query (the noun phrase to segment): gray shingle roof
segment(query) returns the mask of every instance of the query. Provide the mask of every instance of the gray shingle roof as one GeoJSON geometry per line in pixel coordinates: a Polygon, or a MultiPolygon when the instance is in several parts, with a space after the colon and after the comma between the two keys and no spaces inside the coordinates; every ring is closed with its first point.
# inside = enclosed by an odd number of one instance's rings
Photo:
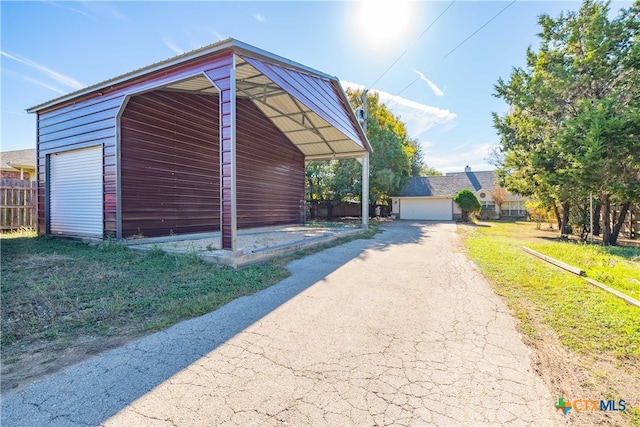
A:
{"type": "Polygon", "coordinates": [[[9,164],[20,166],[28,166],[35,167],[35,149],[24,149],[22,150],[17,150],[1,152],[0,155],[0,162],[3,167],[9,164]]]}
{"type": "Polygon", "coordinates": [[[409,197],[453,197],[463,189],[468,189],[474,192],[484,189],[489,193],[493,191],[496,184],[496,177],[493,171],[483,171],[475,172],[464,172],[448,173],[443,176],[413,177],[400,192],[400,196],[409,197]]]}

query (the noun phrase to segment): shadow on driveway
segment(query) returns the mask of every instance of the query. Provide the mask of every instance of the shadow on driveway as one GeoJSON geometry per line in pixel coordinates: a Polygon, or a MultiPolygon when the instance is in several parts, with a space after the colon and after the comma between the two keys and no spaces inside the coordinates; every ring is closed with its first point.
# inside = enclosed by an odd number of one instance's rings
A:
{"type": "Polygon", "coordinates": [[[293,275],[279,283],[253,295],[242,297],[209,314],[182,322],[168,329],[137,340],[117,349],[112,350],[39,381],[18,392],[5,395],[2,400],[1,424],[15,426],[66,425],[100,425],[125,407],[207,354],[211,352],[251,325],[355,258],[367,259],[367,251],[386,251],[395,246],[414,243],[429,237],[431,223],[402,221],[382,225],[383,232],[368,240],[356,240],[294,261],[286,265],[293,275]]]}

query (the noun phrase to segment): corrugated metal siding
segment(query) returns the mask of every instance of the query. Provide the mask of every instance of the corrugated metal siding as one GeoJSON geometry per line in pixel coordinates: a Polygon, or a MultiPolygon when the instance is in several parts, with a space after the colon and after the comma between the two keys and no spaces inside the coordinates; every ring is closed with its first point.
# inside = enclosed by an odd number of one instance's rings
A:
{"type": "Polygon", "coordinates": [[[37,217],[37,230],[39,235],[45,235],[47,231],[46,208],[46,187],[47,183],[46,170],[46,156],[40,154],[39,147],[36,150],[36,178],[38,183],[37,186],[37,203],[36,207],[37,217]]]}
{"type": "Polygon", "coordinates": [[[237,99],[238,114],[237,123],[237,206],[238,228],[244,228],[288,224],[298,224],[304,222],[304,186],[305,168],[303,155],[249,99],[237,99]]]}
{"type": "Polygon", "coordinates": [[[103,163],[100,169],[103,174],[103,184],[100,189],[100,194],[103,198],[104,210],[103,217],[105,221],[103,228],[105,235],[115,235],[116,231],[115,210],[114,204],[116,199],[115,136],[116,115],[124,97],[121,93],[85,100],[58,109],[42,113],[38,115],[38,203],[38,230],[41,235],[46,233],[46,188],[45,163],[47,154],[66,151],[89,146],[102,145],[103,163]]]}
{"type": "Polygon", "coordinates": [[[207,76],[213,81],[220,92],[220,134],[219,159],[221,171],[220,195],[221,215],[222,249],[233,249],[232,240],[233,242],[233,215],[232,166],[232,136],[234,132],[235,96],[231,90],[232,85],[231,74],[234,58],[233,54],[224,61],[222,60],[216,64],[216,68],[206,72],[207,76]]]}
{"type": "Polygon", "coordinates": [[[229,65],[232,57],[230,51],[210,57],[201,58],[176,66],[169,71],[161,70],[150,75],[137,78],[113,88],[107,88],[91,93],[57,106],[38,112],[38,210],[38,230],[40,234],[46,233],[46,187],[45,160],[47,154],[80,148],[98,144],[103,144],[104,162],[104,236],[115,236],[117,232],[117,197],[116,122],[116,114],[126,95],[132,93],[137,93],[210,70],[216,70],[229,65]]]}
{"type": "Polygon", "coordinates": [[[121,119],[121,189],[123,238],[140,233],[147,237],[220,230],[219,164],[219,96],[162,91],[155,91],[130,98],[121,119]]]}
{"type": "Polygon", "coordinates": [[[49,155],[50,184],[50,208],[49,213],[51,234],[69,236],[103,237],[102,180],[102,146],[49,155]]]}
{"type": "Polygon", "coordinates": [[[242,58],[309,108],[348,137],[362,148],[364,148],[359,134],[348,112],[350,107],[344,105],[330,81],[255,59],[247,57],[242,58]]]}

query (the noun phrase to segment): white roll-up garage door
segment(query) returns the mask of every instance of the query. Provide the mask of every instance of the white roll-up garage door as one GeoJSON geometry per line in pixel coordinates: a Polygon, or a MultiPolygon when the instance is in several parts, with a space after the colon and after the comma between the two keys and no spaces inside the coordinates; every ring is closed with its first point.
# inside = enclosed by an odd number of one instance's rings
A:
{"type": "Polygon", "coordinates": [[[453,207],[451,199],[414,198],[410,199],[400,199],[400,219],[421,220],[453,220],[453,207]]]}
{"type": "Polygon", "coordinates": [[[49,209],[50,231],[52,235],[91,237],[103,238],[103,175],[102,146],[70,151],[49,155],[49,209]]]}

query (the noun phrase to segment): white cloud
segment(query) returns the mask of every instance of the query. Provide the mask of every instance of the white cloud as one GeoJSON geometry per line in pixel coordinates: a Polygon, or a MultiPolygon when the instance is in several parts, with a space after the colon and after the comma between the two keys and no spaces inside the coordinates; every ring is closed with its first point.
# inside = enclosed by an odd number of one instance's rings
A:
{"type": "Polygon", "coordinates": [[[66,94],[69,92],[61,89],[55,86],[41,80],[39,80],[26,76],[22,73],[15,72],[7,69],[1,69],[3,76],[11,76],[18,79],[21,79],[45,88],[62,95],[66,94]]]}
{"type": "Polygon", "coordinates": [[[429,86],[436,96],[444,96],[444,92],[441,90],[430,80],[422,73],[420,71],[413,69],[414,72],[417,73],[420,79],[421,80],[427,83],[428,87],[429,86]]]}
{"type": "Polygon", "coordinates": [[[435,146],[435,143],[430,141],[421,141],[420,144],[423,148],[429,148],[435,146]]]}
{"type": "Polygon", "coordinates": [[[53,6],[71,11],[79,14],[84,16],[88,18],[95,19],[93,16],[88,13],[83,11],[76,8],[70,7],[65,4],[60,4],[56,2],[51,1],[47,2],[45,2],[53,6]]]}
{"type": "Polygon", "coordinates": [[[266,22],[266,17],[258,13],[257,12],[254,16],[254,17],[258,22],[262,23],[266,22]]]}
{"type": "Polygon", "coordinates": [[[170,50],[179,55],[185,53],[185,50],[178,46],[172,38],[168,37],[164,37],[162,40],[163,42],[170,50]]]}
{"type": "Polygon", "coordinates": [[[33,79],[29,77],[23,76],[20,77],[25,80],[45,88],[63,95],[67,94],[69,92],[60,89],[54,86],[48,84],[39,80],[33,79]]]}
{"type": "MultiPolygon", "coordinates": [[[[417,138],[426,131],[436,126],[448,124],[458,116],[449,110],[442,109],[413,101],[405,98],[387,93],[383,91],[372,89],[371,92],[375,92],[379,95],[380,99],[395,115],[400,117],[401,121],[406,125],[408,133],[411,138],[417,138]]],[[[343,87],[361,90],[365,87],[352,82],[341,81],[343,87]]]]}
{"type": "Polygon", "coordinates": [[[206,26],[191,26],[188,28],[184,28],[178,33],[171,36],[166,36],[162,38],[163,44],[176,54],[180,55],[193,50],[199,49],[205,46],[218,42],[227,38],[228,37],[211,28],[206,26]]]}
{"type": "Polygon", "coordinates": [[[107,16],[111,18],[122,22],[126,22],[129,20],[128,16],[123,13],[118,7],[117,5],[112,2],[100,1],[90,1],[84,0],[80,2],[95,15],[99,17],[107,16]]]}
{"type": "Polygon", "coordinates": [[[437,150],[430,150],[429,153],[425,153],[424,158],[425,163],[434,168],[442,172],[460,172],[464,170],[465,166],[470,166],[473,171],[493,170],[494,168],[485,160],[488,155],[491,144],[476,144],[464,143],[455,147],[440,146],[437,150]]]}
{"type": "MultiPolygon", "coordinates": [[[[407,127],[408,134],[412,138],[417,139],[423,150],[423,158],[426,164],[442,172],[461,172],[467,164],[475,171],[495,169],[486,160],[492,145],[484,142],[464,141],[432,140],[433,135],[427,140],[420,141],[419,135],[437,126],[439,135],[443,135],[448,130],[455,126],[457,115],[450,111],[423,104],[376,90],[370,90],[379,94],[380,101],[387,105],[391,112],[400,118],[407,127]]],[[[351,82],[341,81],[342,87],[357,90],[363,90],[364,86],[351,82]]]]}
{"type": "Polygon", "coordinates": [[[366,87],[365,86],[355,83],[342,80],[340,82],[343,87],[343,88],[347,89],[358,90],[362,90],[366,87]]]}
{"type": "Polygon", "coordinates": [[[407,131],[412,138],[418,138],[420,135],[436,126],[447,124],[455,119],[457,115],[451,111],[419,103],[397,96],[391,95],[380,91],[380,98],[394,114],[398,115],[407,126],[407,131]]]}
{"type": "Polygon", "coordinates": [[[130,19],[115,4],[103,1],[83,0],[72,2],[73,1],[62,0],[62,2],[49,1],[45,2],[56,7],[68,10],[94,20],[108,17],[122,22],[126,22],[130,19]],[[80,8],[68,6],[68,4],[77,5],[86,10],[81,10],[80,8]]]}
{"type": "MultiPolygon", "coordinates": [[[[29,59],[13,54],[13,55],[3,51],[0,51],[0,55],[4,56],[15,61],[35,69],[43,73],[48,77],[72,89],[76,90],[84,88],[86,86],[71,77],[65,75],[29,59]]],[[[51,86],[50,89],[55,90],[51,86]]],[[[37,82],[34,79],[33,82],[37,82]]]]}

